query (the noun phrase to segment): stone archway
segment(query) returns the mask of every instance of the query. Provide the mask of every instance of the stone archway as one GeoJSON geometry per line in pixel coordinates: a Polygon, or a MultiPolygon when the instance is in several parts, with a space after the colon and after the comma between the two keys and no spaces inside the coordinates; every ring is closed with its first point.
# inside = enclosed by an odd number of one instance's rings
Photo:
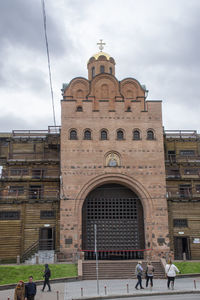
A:
{"type": "Polygon", "coordinates": [[[115,183],[108,183],[99,186],[91,191],[87,196],[82,207],[82,248],[85,252],[85,259],[94,259],[95,257],[94,247],[95,243],[94,234],[94,224],[96,224],[97,229],[98,255],[99,259],[139,259],[143,258],[143,249],[145,248],[144,227],[144,217],[142,204],[137,194],[127,187],[123,185],[115,183]]]}

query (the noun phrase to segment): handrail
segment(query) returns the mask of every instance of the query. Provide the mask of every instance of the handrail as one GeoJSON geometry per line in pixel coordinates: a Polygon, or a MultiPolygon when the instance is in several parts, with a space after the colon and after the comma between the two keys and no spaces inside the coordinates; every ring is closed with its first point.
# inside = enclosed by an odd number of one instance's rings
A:
{"type": "Polygon", "coordinates": [[[200,135],[198,134],[196,130],[165,130],[164,133],[167,139],[168,138],[196,138],[200,137],[200,135]]]}
{"type": "Polygon", "coordinates": [[[37,252],[37,251],[39,248],[39,242],[37,239],[37,241],[33,243],[30,247],[28,247],[24,253],[21,258],[22,263],[23,262],[36,252],[37,252]]]}
{"type": "Polygon", "coordinates": [[[32,136],[43,136],[43,137],[47,135],[48,134],[60,134],[60,132],[61,126],[48,126],[48,129],[46,130],[13,130],[12,133],[13,137],[16,136],[14,137],[25,136],[23,137],[27,136],[29,137],[32,136]]]}
{"type": "Polygon", "coordinates": [[[198,155],[189,155],[173,154],[168,154],[165,160],[165,162],[175,163],[178,162],[193,162],[198,161],[199,163],[200,159],[200,156],[198,155]]]}

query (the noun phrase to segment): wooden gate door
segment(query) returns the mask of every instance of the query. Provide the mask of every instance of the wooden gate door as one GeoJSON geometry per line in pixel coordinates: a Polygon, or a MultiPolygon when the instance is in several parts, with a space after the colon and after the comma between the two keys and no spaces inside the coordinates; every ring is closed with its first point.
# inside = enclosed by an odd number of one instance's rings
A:
{"type": "Polygon", "coordinates": [[[180,260],[184,259],[183,258],[183,253],[185,253],[186,257],[186,259],[190,259],[189,241],[189,238],[187,237],[174,237],[174,255],[175,259],[180,260]]]}
{"type": "Polygon", "coordinates": [[[123,186],[116,184],[108,184],[100,187],[91,192],[87,197],[84,203],[82,212],[83,222],[82,226],[83,234],[83,250],[85,250],[85,259],[95,259],[94,246],[95,242],[94,237],[94,224],[97,224],[97,233],[98,255],[99,259],[136,259],[143,258],[143,251],[138,251],[144,249],[144,232],[143,209],[139,198],[133,191],[123,186]]]}
{"type": "Polygon", "coordinates": [[[55,248],[55,228],[40,228],[39,239],[39,250],[54,250],[55,248]]]}

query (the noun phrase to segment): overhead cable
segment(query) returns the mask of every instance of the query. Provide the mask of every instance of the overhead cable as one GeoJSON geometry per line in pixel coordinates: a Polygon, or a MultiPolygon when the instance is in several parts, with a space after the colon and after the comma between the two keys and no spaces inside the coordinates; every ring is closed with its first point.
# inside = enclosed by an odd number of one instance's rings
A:
{"type": "Polygon", "coordinates": [[[54,126],[56,126],[55,108],[54,105],[54,97],[52,83],[51,69],[50,60],[49,50],[47,34],[46,17],[45,4],[44,0],[41,0],[42,6],[43,17],[44,27],[45,40],[46,46],[47,55],[48,65],[49,77],[50,87],[52,103],[53,115],[54,126]]]}

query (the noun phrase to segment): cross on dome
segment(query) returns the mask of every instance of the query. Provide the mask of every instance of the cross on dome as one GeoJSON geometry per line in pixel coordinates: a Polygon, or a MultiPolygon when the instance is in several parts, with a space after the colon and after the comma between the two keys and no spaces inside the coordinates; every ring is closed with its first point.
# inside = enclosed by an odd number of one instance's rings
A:
{"type": "Polygon", "coordinates": [[[106,42],[105,44],[101,38],[99,43],[96,44],[99,45],[99,48],[102,53],[103,48],[104,50],[104,45],[106,45],[106,42]]]}

